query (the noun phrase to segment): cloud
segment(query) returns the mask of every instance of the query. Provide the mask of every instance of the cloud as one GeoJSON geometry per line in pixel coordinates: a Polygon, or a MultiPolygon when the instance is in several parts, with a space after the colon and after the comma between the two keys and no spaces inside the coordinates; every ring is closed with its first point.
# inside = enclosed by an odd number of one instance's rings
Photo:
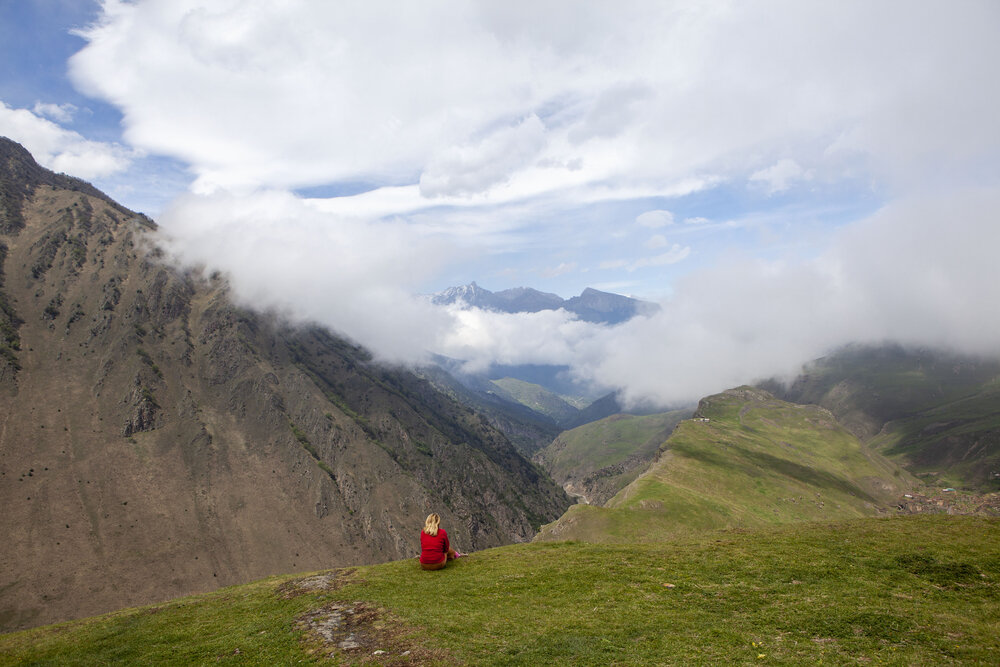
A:
{"type": "MultiPolygon", "coordinates": [[[[404,225],[340,218],[284,192],[260,192],[248,197],[223,193],[185,197],[164,215],[164,229],[173,235],[167,246],[191,262],[225,270],[237,295],[249,306],[278,309],[294,319],[326,324],[364,343],[385,361],[418,363],[431,351],[466,360],[470,369],[483,369],[492,363],[553,363],[569,365],[574,376],[601,388],[620,391],[624,400],[668,405],[689,402],[728,387],[776,375],[793,376],[804,363],[848,342],[897,341],[911,345],[944,347],[975,354],[1000,355],[996,331],[1000,329],[1000,289],[994,253],[1000,242],[999,191],[986,188],[904,199],[840,230],[828,250],[814,259],[770,261],[736,253],[723,262],[690,273],[678,283],[659,313],[612,327],[584,323],[565,311],[510,314],[436,307],[404,288],[431,272],[453,252],[445,240],[416,235],[404,225]]],[[[675,246],[666,255],[648,260],[648,266],[673,260],[689,251],[675,246]]]]}
{"type": "Polygon", "coordinates": [[[794,183],[812,178],[812,173],[805,170],[794,160],[784,158],[768,168],[759,170],[750,175],[749,180],[750,184],[761,187],[769,194],[775,194],[787,190],[794,183]]]}
{"type": "Polygon", "coordinates": [[[0,136],[5,136],[23,145],[39,163],[50,169],[85,179],[102,178],[124,170],[129,166],[134,153],[119,145],[88,140],[79,134],[61,127],[55,123],[26,109],[13,109],[0,100],[0,136]]]}
{"type": "MultiPolygon", "coordinates": [[[[840,343],[889,339],[996,354],[997,248],[1000,167],[1000,87],[983,84],[997,78],[999,5],[989,0],[958,3],[838,2],[537,3],[447,2],[400,3],[200,2],[193,0],[105,0],[100,20],[82,33],[89,44],[70,61],[71,78],[82,91],[111,103],[123,113],[124,138],[135,148],[182,161],[196,174],[195,193],[178,201],[160,220],[177,256],[226,270],[240,299],[329,325],[391,360],[419,360],[429,350],[482,363],[563,362],[599,386],[619,388],[631,400],[683,401],[798,365],[840,343]],[[552,261],[551,248],[603,243],[601,269],[639,276],[638,269],[677,264],[705,245],[673,243],[654,233],[651,248],[624,249],[613,231],[641,211],[636,224],[658,230],[684,219],[668,236],[718,234],[720,261],[685,263],[659,314],[615,327],[595,326],[558,313],[510,316],[435,308],[409,295],[448,268],[475,265],[478,256],[536,252],[532,267],[552,261]],[[706,220],[778,216],[778,212],[731,210],[763,194],[795,193],[807,178],[811,186],[856,199],[801,201],[803,228],[821,218],[826,249],[811,244],[808,258],[735,249],[752,234],[706,220]],[[304,202],[286,190],[342,182],[371,184],[371,190],[356,196],[304,202]]],[[[97,171],[118,169],[127,156],[106,145],[89,142],[30,112],[2,107],[0,123],[22,126],[47,165],[93,157],[97,171]]],[[[794,249],[795,210],[781,221],[794,249]]]]}
{"type": "Polygon", "coordinates": [[[1000,289],[994,251],[1000,241],[1000,225],[996,225],[1000,191],[985,188],[939,195],[911,197],[888,206],[870,217],[845,227],[827,252],[816,259],[777,263],[741,256],[686,276],[656,316],[634,320],[579,344],[573,366],[578,374],[602,386],[620,387],[626,400],[668,404],[693,400],[722,389],[776,375],[789,377],[799,372],[802,364],[850,342],[875,343],[894,341],[909,345],[942,348],[977,355],[1000,356],[1000,342],[994,333],[1000,328],[1000,313],[992,304],[1000,303],[1000,289]]]}
{"type": "MultiPolygon", "coordinates": [[[[641,268],[671,265],[682,261],[688,257],[691,251],[690,247],[675,244],[670,245],[669,251],[653,256],[649,256],[631,260],[626,259],[606,260],[599,264],[599,268],[604,270],[623,269],[629,272],[633,272],[641,268]]],[[[669,244],[663,236],[655,236],[645,245],[649,248],[656,248],[665,247],[669,244]]]]}
{"type": "Polygon", "coordinates": [[[644,244],[646,248],[651,249],[656,249],[668,246],[668,242],[665,236],[657,234],[650,237],[644,244]]]}
{"type": "Polygon", "coordinates": [[[61,104],[45,103],[37,101],[32,110],[35,115],[51,119],[53,121],[64,124],[71,123],[78,109],[75,105],[68,103],[61,104]]]}
{"type": "Polygon", "coordinates": [[[325,324],[373,349],[384,361],[420,363],[453,323],[450,314],[413,295],[412,287],[438,268],[448,251],[447,242],[412,232],[400,223],[389,221],[372,222],[329,214],[286,192],[264,191],[238,195],[219,191],[211,195],[188,195],[177,200],[162,214],[162,245],[181,263],[225,272],[238,301],[250,307],[277,311],[294,320],[325,324]]]}
{"type": "Polygon", "coordinates": [[[512,174],[537,158],[545,144],[545,128],[537,116],[532,115],[515,126],[498,129],[474,144],[451,147],[439,155],[431,158],[425,170],[420,177],[420,193],[426,197],[437,197],[443,195],[468,195],[482,192],[499,183],[506,182],[512,174]]]}
{"type": "Polygon", "coordinates": [[[991,29],[1000,10],[991,1],[914,9],[909,2],[815,4],[782,1],[768,6],[716,2],[564,6],[528,9],[473,2],[388,3],[205,3],[194,0],[105,1],[100,22],[81,32],[89,44],[70,60],[75,85],[123,110],[126,139],[138,148],[184,160],[199,174],[199,188],[250,186],[297,187],[347,180],[423,184],[423,194],[474,193],[542,165],[570,165],[548,187],[590,186],[623,187],[654,183],[663,187],[691,178],[744,178],[772,167],[775,152],[800,165],[825,158],[824,169],[837,177],[862,167],[894,180],[934,177],[944,167],[963,171],[995,154],[1000,138],[995,119],[1000,91],[984,85],[999,54],[991,29]]]}

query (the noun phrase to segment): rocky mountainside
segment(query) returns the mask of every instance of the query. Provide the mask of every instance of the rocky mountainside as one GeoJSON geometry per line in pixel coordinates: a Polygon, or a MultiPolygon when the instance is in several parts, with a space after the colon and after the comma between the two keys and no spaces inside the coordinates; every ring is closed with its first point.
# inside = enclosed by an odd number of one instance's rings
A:
{"type": "Polygon", "coordinates": [[[233,305],[223,278],[178,272],[155,249],[155,224],[116,204],[85,183],[45,171],[17,144],[0,138],[0,494],[3,541],[0,551],[0,632],[100,612],[259,578],[264,575],[405,558],[418,553],[418,531],[427,512],[438,511],[458,547],[470,550],[530,539],[539,525],[556,518],[568,504],[566,494],[482,418],[406,371],[377,366],[362,349],[320,329],[301,329],[233,305]]]}
{"type": "Polygon", "coordinates": [[[482,377],[463,376],[461,380],[440,366],[434,365],[419,369],[418,374],[429,382],[436,389],[485,417],[492,426],[502,432],[524,456],[529,457],[539,449],[550,443],[561,431],[560,427],[550,418],[502,395],[490,381],[482,377]]]}
{"type": "Polygon", "coordinates": [[[520,287],[494,292],[484,289],[473,282],[468,285],[451,288],[431,296],[432,302],[441,305],[462,304],[466,306],[507,313],[534,312],[563,309],[575,314],[584,321],[606,324],[619,324],[639,315],[650,315],[658,310],[658,305],[628,297],[587,288],[578,296],[565,300],[557,295],[525,287],[520,287]]]}

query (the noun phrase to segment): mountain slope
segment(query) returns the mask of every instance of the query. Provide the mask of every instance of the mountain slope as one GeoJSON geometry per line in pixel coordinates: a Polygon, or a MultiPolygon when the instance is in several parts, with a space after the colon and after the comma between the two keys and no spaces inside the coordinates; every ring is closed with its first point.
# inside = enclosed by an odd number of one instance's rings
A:
{"type": "Polygon", "coordinates": [[[529,456],[552,441],[561,429],[552,419],[506,397],[497,392],[494,384],[483,376],[462,376],[461,380],[440,366],[427,366],[417,372],[439,391],[486,417],[492,426],[502,432],[523,455],[529,456]]]}
{"type": "Polygon", "coordinates": [[[815,403],[827,408],[844,424],[873,447],[918,474],[922,474],[944,486],[961,486],[980,491],[1000,491],[1000,361],[972,358],[934,350],[910,350],[897,346],[864,347],[853,346],[814,362],[787,388],[776,388],[782,397],[798,403],[815,403]]]}
{"type": "Polygon", "coordinates": [[[8,630],[209,589],[270,574],[403,558],[417,553],[419,527],[429,510],[441,513],[460,549],[475,549],[530,539],[539,523],[556,518],[569,502],[559,487],[517,453],[506,438],[470,410],[441,395],[411,373],[375,366],[361,349],[319,329],[298,329],[233,305],[223,280],[179,273],[161,260],[151,242],[153,225],[88,187],[40,169],[21,146],[0,138],[0,183],[4,185],[3,280],[3,353],[0,365],[0,529],[6,537],[0,551],[0,630],[8,630]]]}
{"type": "Polygon", "coordinates": [[[829,412],[814,406],[800,406],[781,401],[762,390],[743,387],[702,399],[694,418],[679,424],[649,469],[601,507],[575,505],[555,523],[545,526],[535,541],[574,539],[602,542],[643,541],[695,531],[878,515],[900,498],[912,480],[887,460],[864,449],[859,441],[840,426],[829,412]]]}
{"type": "Polygon", "coordinates": [[[538,413],[545,415],[561,426],[578,416],[579,410],[561,397],[539,385],[514,378],[502,378],[491,381],[502,396],[525,406],[538,413]]]}
{"type": "Polygon", "coordinates": [[[579,497],[589,504],[602,505],[644,471],[680,421],[690,416],[690,409],[644,416],[619,414],[563,432],[549,445],[538,452],[534,458],[559,483],[570,493],[579,497]]]}

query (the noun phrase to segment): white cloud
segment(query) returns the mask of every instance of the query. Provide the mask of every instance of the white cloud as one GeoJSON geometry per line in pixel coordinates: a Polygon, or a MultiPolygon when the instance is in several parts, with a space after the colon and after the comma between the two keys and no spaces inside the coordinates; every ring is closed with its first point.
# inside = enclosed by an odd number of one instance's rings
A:
{"type": "Polygon", "coordinates": [[[420,194],[426,197],[438,197],[442,195],[466,195],[484,192],[496,184],[506,182],[514,172],[523,169],[537,158],[545,143],[545,128],[537,116],[532,115],[517,125],[493,132],[475,144],[450,147],[437,156],[432,157],[420,178],[420,194]]]}
{"type": "Polygon", "coordinates": [[[450,315],[413,295],[412,288],[438,268],[448,249],[445,241],[414,233],[398,222],[373,222],[329,214],[286,192],[264,191],[239,196],[221,192],[205,196],[191,195],[178,199],[161,217],[165,247],[183,263],[226,272],[238,300],[254,308],[279,310],[295,320],[324,323],[373,349],[381,358],[391,361],[420,361],[452,324],[450,315]]]}
{"type": "MultiPolygon", "coordinates": [[[[657,315],[610,327],[581,322],[562,310],[517,315],[436,307],[400,286],[415,284],[454,251],[397,223],[373,223],[336,217],[286,193],[262,192],[246,198],[223,194],[186,197],[164,216],[164,227],[175,235],[169,247],[191,261],[223,269],[246,304],[283,310],[295,318],[323,323],[362,341],[384,360],[419,362],[428,350],[467,360],[470,368],[484,368],[491,363],[556,363],[569,365],[575,376],[601,387],[619,389],[626,400],[677,403],[776,374],[794,375],[803,363],[845,343],[894,340],[913,345],[940,346],[972,353],[1000,355],[1000,311],[990,306],[1000,301],[994,249],[1000,244],[1000,191],[984,189],[906,199],[842,230],[829,250],[817,259],[770,262],[736,254],[718,265],[693,272],[679,282],[657,315]]],[[[669,253],[633,264],[655,265],[681,259],[690,250],[674,246],[669,253]]]]}
{"type": "Polygon", "coordinates": [[[72,121],[78,109],[75,105],[68,103],[62,104],[44,103],[37,101],[31,111],[38,116],[48,118],[58,123],[66,124],[72,121]]]}
{"type": "Polygon", "coordinates": [[[0,134],[20,143],[29,150],[38,162],[49,169],[85,179],[102,178],[123,170],[130,164],[133,153],[119,145],[87,140],[78,133],[65,129],[45,118],[40,117],[28,109],[13,109],[0,100],[0,134]]]}
{"type": "Polygon", "coordinates": [[[823,159],[822,171],[836,177],[861,166],[893,180],[936,174],[944,167],[966,171],[1000,147],[996,118],[1000,91],[985,84],[1000,56],[993,32],[1000,11],[992,1],[913,7],[910,2],[770,3],[685,2],[660,5],[641,3],[498,7],[486,2],[366,3],[206,3],[195,0],[106,0],[101,23],[83,32],[90,44],[71,60],[70,73],[80,89],[114,103],[124,113],[125,137],[135,146],[188,161],[200,176],[199,187],[255,186],[294,187],[346,179],[425,184],[424,194],[474,193],[545,165],[566,165],[548,188],[601,185],[612,188],[747,176],[774,167],[765,157],[777,153],[800,165],[823,159]],[[503,153],[502,165],[489,158],[503,153]]]}
{"type": "Polygon", "coordinates": [[[759,170],[750,175],[749,180],[751,184],[762,188],[769,194],[775,194],[789,189],[795,182],[812,179],[812,173],[803,169],[798,163],[791,159],[783,158],[768,168],[759,170]]]}
{"type": "Polygon", "coordinates": [[[651,318],[639,318],[577,346],[580,355],[573,363],[578,373],[605,386],[620,387],[628,400],[689,401],[721,389],[775,375],[792,376],[808,361],[848,342],[878,343],[891,340],[914,346],[930,346],[995,357],[1000,355],[1000,313],[992,304],[1000,303],[1000,283],[994,250],[1000,243],[1000,190],[985,189],[909,198],[845,228],[829,251],[817,260],[767,263],[748,257],[731,257],[727,262],[689,275],[679,285],[660,313],[651,318]]]}
{"type": "Polygon", "coordinates": [[[630,262],[629,260],[621,259],[617,259],[615,260],[607,260],[600,262],[598,268],[605,270],[617,269],[622,268],[629,266],[630,262]]]}
{"type": "Polygon", "coordinates": [[[670,211],[664,210],[652,210],[640,214],[636,219],[636,223],[642,226],[653,228],[659,228],[674,224],[674,216],[670,211]]]}
{"type": "Polygon", "coordinates": [[[635,259],[619,259],[602,261],[597,267],[604,270],[623,269],[629,272],[633,272],[641,268],[671,265],[682,261],[690,255],[692,248],[675,244],[669,245],[663,236],[654,236],[651,243],[645,244],[650,248],[658,248],[670,245],[670,249],[663,253],[653,256],[642,257],[635,259]]]}
{"type": "MultiPolygon", "coordinates": [[[[76,85],[122,110],[126,140],[135,147],[190,163],[200,195],[181,200],[161,221],[179,255],[225,268],[242,298],[331,325],[392,360],[417,359],[428,349],[484,363],[489,360],[564,362],[601,385],[620,387],[628,397],[685,400],[797,365],[839,343],[888,338],[995,353],[1000,281],[992,251],[997,246],[1000,167],[1000,88],[992,85],[1000,58],[1000,5],[990,0],[957,3],[776,1],[768,4],[726,2],[525,4],[443,1],[412,3],[198,2],[194,0],[105,0],[102,21],[84,33],[89,43],[69,64],[76,85]],[[889,203],[875,217],[844,226],[835,245],[815,258],[765,262],[736,252],[672,285],[662,313],[618,327],[597,327],[553,313],[518,316],[437,310],[409,296],[415,285],[474,249],[505,253],[532,247],[534,230],[599,201],[683,210],[683,197],[712,187],[782,192],[807,179],[818,186],[862,183],[889,203]],[[372,183],[371,193],[306,203],[278,190],[338,181],[372,183]]],[[[88,142],[29,112],[1,108],[0,123],[23,124],[44,164],[74,161],[114,170],[125,159],[114,147],[88,142]]],[[[631,255],[599,264],[624,273],[681,262],[693,251],[663,238],[656,256],[631,255]]],[[[637,216],[637,224],[658,230],[675,222],[672,212],[657,208],[637,216]]],[[[747,213],[701,208],[716,221],[747,213]]]]}

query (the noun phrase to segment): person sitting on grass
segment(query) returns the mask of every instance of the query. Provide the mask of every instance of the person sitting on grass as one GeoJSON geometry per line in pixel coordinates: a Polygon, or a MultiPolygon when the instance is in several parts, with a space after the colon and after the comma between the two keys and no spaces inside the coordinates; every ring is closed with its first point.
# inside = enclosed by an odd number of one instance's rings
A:
{"type": "Polygon", "coordinates": [[[420,533],[421,553],[419,561],[423,570],[436,570],[444,568],[449,561],[464,555],[451,548],[446,531],[439,527],[440,521],[440,516],[434,512],[426,517],[424,528],[420,533]]]}

